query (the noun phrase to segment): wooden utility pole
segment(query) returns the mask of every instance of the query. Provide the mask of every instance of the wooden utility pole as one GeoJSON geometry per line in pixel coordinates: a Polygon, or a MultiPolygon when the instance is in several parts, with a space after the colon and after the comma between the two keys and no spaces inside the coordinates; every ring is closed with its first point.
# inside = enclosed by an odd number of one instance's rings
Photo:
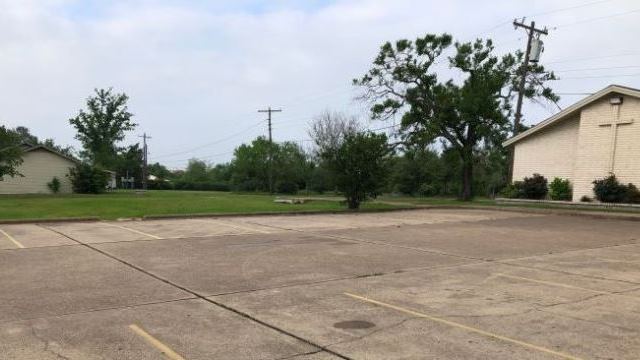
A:
{"type": "Polygon", "coordinates": [[[520,22],[514,19],[513,24],[515,28],[524,28],[527,32],[527,42],[524,61],[523,62],[521,72],[521,77],[519,85],[514,123],[513,136],[518,135],[522,117],[522,106],[524,93],[526,85],[526,79],[530,58],[532,40],[535,34],[541,34],[548,35],[548,32],[546,28],[540,29],[535,28],[535,22],[533,21],[528,25],[524,24],[524,19],[520,22]]]}
{"type": "Polygon", "coordinates": [[[268,109],[258,110],[259,113],[267,113],[268,115],[267,122],[268,120],[268,137],[269,143],[268,166],[268,175],[269,189],[270,193],[274,193],[273,184],[273,171],[272,160],[273,156],[272,151],[273,146],[272,133],[272,113],[277,112],[282,112],[282,109],[273,109],[270,107],[266,108],[268,109]]]}
{"type": "MultiPolygon", "coordinates": [[[[514,119],[513,134],[511,135],[515,136],[519,133],[522,117],[522,108],[524,93],[526,85],[526,79],[529,67],[532,43],[535,34],[542,34],[547,35],[548,33],[547,29],[537,29],[535,26],[535,21],[531,21],[530,25],[525,25],[524,18],[519,22],[514,19],[513,24],[515,28],[524,28],[527,32],[527,41],[525,55],[521,70],[521,76],[518,88],[518,94],[516,106],[516,111],[514,119]]],[[[514,153],[514,147],[512,146],[508,153],[508,182],[511,183],[513,179],[514,153]]]]}
{"type": "Polygon", "coordinates": [[[147,190],[148,169],[148,151],[147,144],[146,140],[152,138],[145,133],[143,135],[138,137],[144,138],[143,139],[143,156],[142,177],[142,184],[143,190],[147,190]]]}

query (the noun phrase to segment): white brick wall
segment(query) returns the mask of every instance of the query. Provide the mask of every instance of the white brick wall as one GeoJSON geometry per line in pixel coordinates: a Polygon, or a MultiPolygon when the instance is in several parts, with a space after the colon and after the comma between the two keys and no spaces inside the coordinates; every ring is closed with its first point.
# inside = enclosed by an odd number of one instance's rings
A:
{"type": "MultiPolygon", "coordinates": [[[[612,143],[611,126],[599,126],[604,122],[611,122],[615,117],[614,107],[609,103],[610,95],[582,109],[579,136],[578,155],[574,188],[574,201],[578,201],[583,195],[593,197],[593,180],[607,177],[610,171],[610,162],[612,143]]],[[[621,182],[631,182],[640,186],[640,125],[636,119],[633,124],[620,125],[617,129],[616,154],[613,171],[621,182]]],[[[620,108],[620,119],[625,120],[633,118],[640,119],[640,100],[626,95],[620,108]]]]}
{"type": "Polygon", "coordinates": [[[0,182],[0,194],[18,194],[41,193],[51,193],[46,184],[55,176],[60,180],[61,184],[60,193],[72,193],[72,188],[70,180],[67,176],[69,169],[75,166],[73,162],[69,160],[42,149],[38,149],[23,154],[23,162],[18,171],[24,175],[24,177],[17,176],[13,178],[6,176],[0,182]]]}
{"type": "MultiPolygon", "coordinates": [[[[611,144],[612,139],[610,126],[599,126],[604,123],[611,123],[615,118],[615,111],[609,101],[613,94],[585,106],[578,116],[568,119],[523,139],[515,144],[513,180],[519,180],[536,172],[541,174],[551,181],[554,177],[569,178],[573,185],[573,200],[578,202],[583,195],[594,197],[592,181],[608,176],[610,170],[611,144]]],[[[614,161],[614,172],[621,182],[627,183],[631,182],[640,187],[640,100],[630,96],[623,96],[623,103],[620,107],[620,120],[634,119],[633,123],[619,126],[617,132],[617,143],[614,161]]]]}
{"type": "Polygon", "coordinates": [[[550,182],[556,177],[572,180],[574,175],[574,166],[578,135],[579,123],[579,116],[575,116],[527,137],[515,144],[514,159],[513,180],[517,181],[530,176],[534,173],[538,173],[546,177],[550,182]]]}

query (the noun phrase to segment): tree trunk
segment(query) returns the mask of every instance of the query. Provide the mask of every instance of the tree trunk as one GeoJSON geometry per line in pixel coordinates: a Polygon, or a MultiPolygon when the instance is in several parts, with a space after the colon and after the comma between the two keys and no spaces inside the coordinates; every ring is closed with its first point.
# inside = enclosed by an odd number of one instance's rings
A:
{"type": "Polygon", "coordinates": [[[469,150],[465,149],[462,158],[463,161],[462,166],[462,185],[461,200],[466,201],[472,200],[473,196],[473,190],[472,186],[473,180],[473,162],[472,149],[469,150]]]}
{"type": "Polygon", "coordinates": [[[347,199],[348,207],[349,209],[354,210],[359,209],[360,203],[360,201],[356,198],[358,197],[350,197],[347,199]]]}

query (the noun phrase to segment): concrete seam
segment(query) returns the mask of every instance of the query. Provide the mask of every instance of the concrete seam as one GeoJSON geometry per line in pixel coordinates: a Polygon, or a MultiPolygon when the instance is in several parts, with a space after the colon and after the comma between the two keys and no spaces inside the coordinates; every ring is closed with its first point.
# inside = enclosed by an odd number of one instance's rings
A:
{"type": "Polygon", "coordinates": [[[107,252],[73,238],[65,234],[52,229],[50,230],[68,238],[88,248],[138,271],[158,280],[191,294],[200,299],[241,316],[242,317],[290,337],[345,360],[351,360],[351,358],[326,348],[321,345],[283,329],[275,325],[270,324],[265,321],[256,318],[247,313],[241,311],[217,301],[210,299],[205,296],[187,288],[174,283],[169,280],[157,275],[138,266],[121,259],[107,252]]]}

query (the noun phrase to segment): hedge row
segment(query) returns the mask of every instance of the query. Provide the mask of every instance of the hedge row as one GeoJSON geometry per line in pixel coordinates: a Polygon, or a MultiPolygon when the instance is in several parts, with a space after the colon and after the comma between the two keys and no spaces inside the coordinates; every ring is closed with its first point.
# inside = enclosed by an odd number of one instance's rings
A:
{"type": "MultiPolygon", "coordinates": [[[[533,176],[524,178],[524,181],[517,181],[507,186],[502,192],[502,196],[509,198],[534,199],[538,200],[547,198],[548,197],[553,200],[562,200],[567,201],[572,199],[572,187],[570,181],[566,179],[556,178],[549,184],[546,178],[539,174],[533,174],[533,176]]],[[[593,181],[594,186],[593,189],[597,200],[608,203],[640,203],[640,190],[633,184],[621,184],[613,174],[605,178],[593,181]]],[[[587,197],[583,197],[582,201],[590,201],[591,199],[587,197]]]]}

